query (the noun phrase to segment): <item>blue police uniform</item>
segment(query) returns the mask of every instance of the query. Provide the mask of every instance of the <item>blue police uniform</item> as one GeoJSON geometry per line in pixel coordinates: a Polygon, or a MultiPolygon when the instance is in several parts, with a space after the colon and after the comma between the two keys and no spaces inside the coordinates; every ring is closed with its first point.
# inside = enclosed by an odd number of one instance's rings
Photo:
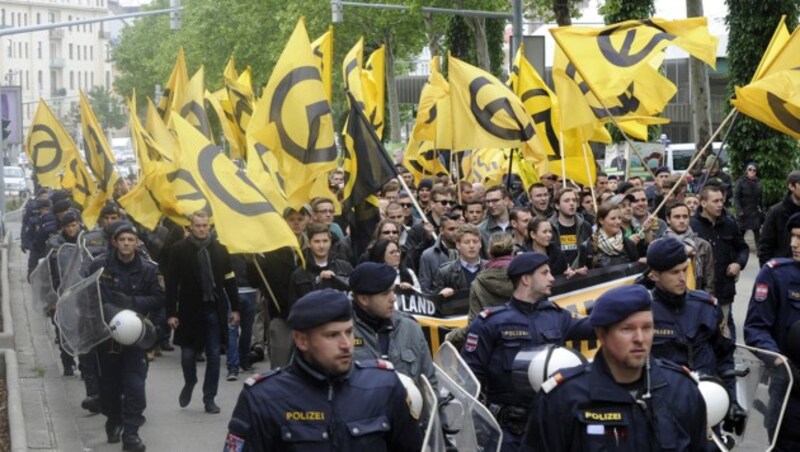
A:
{"type": "Polygon", "coordinates": [[[673,363],[650,357],[649,382],[650,397],[646,397],[647,385],[645,377],[636,386],[626,387],[615,382],[602,353],[598,353],[593,363],[561,371],[544,384],[532,407],[527,432],[522,450],[563,452],[567,451],[584,452],[613,450],[638,452],[655,451],[701,451],[706,449],[706,415],[705,404],[696,383],[686,370],[673,363]]]}
{"type": "MultiPolygon", "coordinates": [[[[747,345],[783,354],[787,354],[787,335],[792,324],[800,320],[800,263],[790,258],[776,258],[764,265],[756,279],[747,312],[744,328],[745,341],[747,345]]],[[[774,450],[800,450],[800,432],[796,427],[800,421],[800,393],[793,388],[784,416],[778,442],[774,450]]],[[[771,381],[770,394],[785,394],[786,382],[771,381]]],[[[774,431],[774,418],[768,414],[767,422],[773,421],[770,433],[774,431]]],[[[775,414],[776,408],[771,406],[770,413],[775,414]]]]}
{"type": "MultiPolygon", "coordinates": [[[[96,346],[100,373],[100,393],[101,411],[107,417],[106,430],[110,438],[115,431],[119,436],[119,427],[123,428],[122,439],[138,434],[138,428],[146,422],[143,413],[146,406],[145,383],[147,372],[146,351],[137,345],[123,346],[110,339],[96,346]]],[[[132,262],[126,263],[119,260],[115,250],[94,259],[88,267],[88,276],[103,268],[99,281],[103,303],[111,303],[123,308],[132,310],[144,316],[156,311],[164,305],[165,299],[163,283],[156,264],[146,259],[137,251],[132,262]]]]}
{"type": "Polygon", "coordinates": [[[50,236],[57,233],[59,228],[59,222],[56,216],[49,211],[39,217],[33,227],[31,246],[29,254],[28,269],[28,276],[35,269],[40,259],[45,257],[46,253],[46,243],[50,236]]]}
{"type": "MultiPolygon", "coordinates": [[[[653,298],[654,336],[651,355],[683,365],[694,371],[711,376],[720,376],[734,369],[733,353],[735,346],[732,340],[724,336],[720,330],[721,312],[714,298],[706,292],[690,290],[678,297],[657,288],[651,291],[653,298]]],[[[731,374],[722,379],[730,395],[735,398],[735,377],[731,374]]]]}
{"type": "Polygon", "coordinates": [[[503,450],[514,450],[518,445],[524,430],[531,396],[514,390],[512,379],[512,369],[515,356],[522,350],[544,344],[564,345],[567,339],[594,339],[594,334],[587,318],[578,319],[570,312],[563,309],[550,300],[541,300],[535,303],[528,303],[512,298],[506,305],[485,310],[470,324],[462,356],[480,382],[484,391],[487,405],[503,428],[503,450]]]}
{"type": "Polygon", "coordinates": [[[248,379],[235,407],[225,444],[225,452],[292,451],[418,451],[422,445],[422,433],[416,421],[411,417],[406,400],[406,391],[389,362],[379,360],[356,361],[349,372],[343,376],[330,378],[319,372],[301,357],[295,356],[290,366],[248,379]]]}

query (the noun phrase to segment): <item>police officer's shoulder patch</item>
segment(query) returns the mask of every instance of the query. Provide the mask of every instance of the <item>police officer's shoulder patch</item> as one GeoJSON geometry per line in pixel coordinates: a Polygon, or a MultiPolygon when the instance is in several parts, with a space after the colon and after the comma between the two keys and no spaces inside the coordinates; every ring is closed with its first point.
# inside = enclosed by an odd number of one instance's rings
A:
{"type": "Polygon", "coordinates": [[[561,370],[557,372],[542,384],[541,388],[544,392],[546,394],[550,392],[562,383],[586,372],[587,366],[580,366],[561,370]]]}
{"type": "Polygon", "coordinates": [[[765,283],[757,283],[754,292],[754,299],[758,302],[763,302],[768,297],[769,293],[769,286],[765,283]]]}
{"type": "Polygon", "coordinates": [[[505,306],[498,306],[494,307],[489,307],[482,310],[479,314],[480,318],[486,319],[497,313],[507,309],[507,307],[505,306]]]}
{"type": "Polygon", "coordinates": [[[372,360],[359,360],[355,361],[355,365],[359,368],[364,369],[369,369],[369,368],[386,370],[393,371],[395,370],[394,365],[390,362],[386,360],[380,359],[374,359],[372,360]]]}
{"type": "Polygon", "coordinates": [[[688,367],[677,364],[669,360],[664,359],[652,358],[651,356],[651,360],[655,360],[662,368],[681,374],[697,382],[698,380],[692,372],[688,367]]]}
{"type": "Polygon", "coordinates": [[[245,386],[251,387],[258,383],[263,381],[271,377],[280,373],[282,368],[275,368],[277,369],[270,370],[262,373],[258,373],[251,376],[247,378],[244,382],[245,386]]]}
{"type": "Polygon", "coordinates": [[[225,442],[223,452],[242,452],[244,449],[245,441],[242,437],[238,436],[233,433],[228,433],[225,442]]]}

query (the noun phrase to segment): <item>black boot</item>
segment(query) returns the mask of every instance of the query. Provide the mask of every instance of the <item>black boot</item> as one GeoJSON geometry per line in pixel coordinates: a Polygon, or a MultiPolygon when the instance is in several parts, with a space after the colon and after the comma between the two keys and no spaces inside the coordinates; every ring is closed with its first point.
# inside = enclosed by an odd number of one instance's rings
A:
{"type": "Polygon", "coordinates": [[[122,450],[132,452],[144,452],[147,448],[138,435],[138,432],[134,432],[130,433],[126,431],[123,437],[122,442],[122,450]]]}
{"type": "Polygon", "coordinates": [[[100,405],[99,396],[88,396],[82,401],[81,406],[84,409],[94,414],[100,413],[100,405]]]}
{"type": "Polygon", "coordinates": [[[109,444],[119,443],[121,438],[122,430],[122,425],[106,425],[107,441],[109,444]]]}

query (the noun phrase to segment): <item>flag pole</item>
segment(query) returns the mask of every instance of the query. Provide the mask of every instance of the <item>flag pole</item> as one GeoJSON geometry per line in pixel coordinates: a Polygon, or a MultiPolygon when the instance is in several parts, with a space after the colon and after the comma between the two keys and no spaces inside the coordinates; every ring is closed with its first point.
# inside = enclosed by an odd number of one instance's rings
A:
{"type": "MultiPolygon", "coordinates": [[[[708,147],[712,144],[714,139],[719,133],[728,121],[733,117],[737,110],[733,108],[712,135],[700,151],[696,153],[692,160],[686,168],[692,168],[704,153],[708,147]]],[[[651,214],[648,220],[657,216],[660,210],[663,208],[667,201],[674,193],[680,185],[685,179],[689,173],[687,169],[680,177],[658,206],[651,214]]]]}
{"type": "Polygon", "coordinates": [[[559,147],[560,156],[561,158],[562,188],[566,188],[567,184],[566,179],[566,170],[565,166],[566,164],[565,159],[564,148],[564,142],[563,129],[558,133],[560,134],[559,147]]]}
{"type": "Polygon", "coordinates": [[[514,155],[516,148],[511,148],[511,151],[509,155],[509,167],[506,179],[506,189],[510,196],[511,192],[511,182],[512,178],[513,160],[514,155]]]}
{"type": "Polygon", "coordinates": [[[592,179],[591,175],[591,171],[589,167],[589,161],[586,148],[587,146],[587,142],[582,140],[582,147],[587,174],[587,179],[590,183],[590,189],[592,196],[592,200],[594,207],[596,213],[597,211],[597,201],[595,192],[595,188],[594,188],[596,181],[592,179]]]}
{"type": "MultiPolygon", "coordinates": [[[[719,161],[719,156],[727,141],[728,137],[734,126],[739,116],[739,111],[735,109],[736,113],[731,121],[731,123],[722,140],[720,148],[715,155],[715,164],[719,161]]],[[[705,174],[699,189],[697,191],[699,192],[705,186],[710,175],[710,170],[705,174]]],[[[688,168],[687,171],[690,169],[692,168],[688,168]]],[[[713,146],[712,149],[713,152],[713,146]]]]}

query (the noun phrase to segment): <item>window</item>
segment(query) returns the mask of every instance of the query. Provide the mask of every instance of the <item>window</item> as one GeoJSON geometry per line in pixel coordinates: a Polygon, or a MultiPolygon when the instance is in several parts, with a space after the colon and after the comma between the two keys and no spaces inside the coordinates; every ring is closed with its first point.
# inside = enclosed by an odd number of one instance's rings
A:
{"type": "Polygon", "coordinates": [[[27,26],[28,24],[28,15],[26,12],[23,16],[24,20],[24,25],[27,26]]]}
{"type": "Polygon", "coordinates": [[[40,41],[38,42],[37,43],[37,57],[38,59],[42,59],[42,42],[40,41]]]}
{"type": "Polygon", "coordinates": [[[89,59],[92,60],[94,59],[93,54],[93,46],[90,45],[89,48],[89,59]]]}
{"type": "Polygon", "coordinates": [[[70,71],[69,79],[70,81],[69,85],[71,90],[74,90],[75,85],[74,84],[74,71],[70,71]]]}
{"type": "Polygon", "coordinates": [[[29,58],[29,45],[27,41],[25,44],[25,57],[26,59],[29,58]]]}
{"type": "Polygon", "coordinates": [[[0,9],[0,25],[5,26],[6,24],[6,18],[5,9],[3,8],[4,9],[0,9]]]}
{"type": "Polygon", "coordinates": [[[10,15],[10,26],[13,27],[14,27],[15,23],[14,22],[14,18],[15,16],[13,12],[11,12],[10,15]]]}
{"type": "MultiPolygon", "coordinates": [[[[70,14],[68,17],[68,22],[72,22],[72,17],[70,14]]],[[[68,29],[71,33],[72,29],[72,26],[70,26],[69,25],[68,29]]]]}
{"type": "Polygon", "coordinates": [[[78,76],[78,87],[80,90],[80,87],[82,83],[82,75],[81,71],[79,71],[77,72],[78,76]]]}
{"type": "Polygon", "coordinates": [[[68,53],[70,61],[72,58],[73,60],[73,45],[71,42],[68,47],[68,53]]]}
{"type": "Polygon", "coordinates": [[[95,86],[94,79],[94,73],[92,72],[90,76],[91,78],[91,82],[90,86],[93,87],[95,86]]]}
{"type": "Polygon", "coordinates": [[[25,81],[26,89],[29,90],[30,90],[30,82],[29,71],[26,70],[25,73],[25,81]]]}
{"type": "Polygon", "coordinates": [[[77,53],[77,60],[81,60],[81,47],[79,44],[77,47],[76,45],[77,53]]]}
{"type": "Polygon", "coordinates": [[[110,71],[106,71],[105,74],[105,86],[106,90],[111,90],[110,71]]]}
{"type": "Polygon", "coordinates": [[[41,15],[42,14],[38,13],[36,15],[36,25],[41,24],[41,15]]]}
{"type": "Polygon", "coordinates": [[[23,58],[24,53],[23,52],[23,44],[24,43],[20,42],[18,44],[18,56],[19,58],[23,58]]]}
{"type": "Polygon", "coordinates": [[[14,47],[13,45],[13,41],[9,39],[7,42],[7,55],[9,58],[13,57],[13,51],[14,47]]]}
{"type": "Polygon", "coordinates": [[[40,69],[37,74],[37,87],[40,92],[43,90],[43,73],[40,69]]]}

